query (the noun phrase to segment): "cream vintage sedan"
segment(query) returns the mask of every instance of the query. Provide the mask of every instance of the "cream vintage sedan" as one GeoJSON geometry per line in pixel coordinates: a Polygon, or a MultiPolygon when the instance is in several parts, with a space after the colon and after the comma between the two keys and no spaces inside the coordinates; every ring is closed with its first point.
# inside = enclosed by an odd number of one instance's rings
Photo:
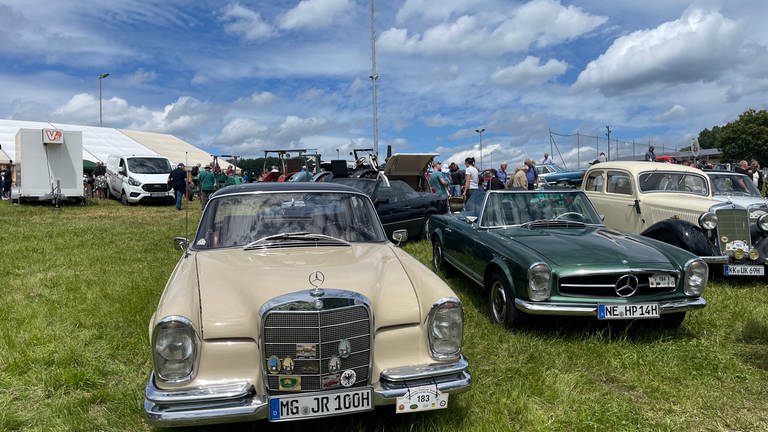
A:
{"type": "Polygon", "coordinates": [[[263,183],[228,187],[215,193],[205,208],[196,236],[171,275],[149,327],[154,369],[146,386],[144,408],[150,424],[161,426],[181,426],[266,419],[277,421],[305,419],[367,411],[378,405],[393,405],[397,414],[448,407],[448,395],[469,389],[471,380],[466,359],[462,356],[463,304],[443,281],[415,259],[388,241],[370,198],[355,189],[332,183],[263,183]]]}
{"type": "Polygon", "coordinates": [[[736,202],[714,197],[710,179],[705,172],[695,168],[666,163],[617,161],[595,164],[587,170],[582,188],[597,209],[604,217],[606,225],[619,230],[636,233],[672,244],[692,252],[711,264],[723,264],[721,272],[727,276],[761,276],[765,274],[765,267],[768,262],[768,216],[765,212],[759,213],[736,202]]]}

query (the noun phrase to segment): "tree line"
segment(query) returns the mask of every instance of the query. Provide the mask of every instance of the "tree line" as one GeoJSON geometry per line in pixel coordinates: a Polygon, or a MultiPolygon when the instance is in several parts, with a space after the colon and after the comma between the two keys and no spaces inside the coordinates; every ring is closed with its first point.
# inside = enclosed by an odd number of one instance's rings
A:
{"type": "Polygon", "coordinates": [[[740,115],[738,119],[723,126],[715,126],[710,129],[704,129],[699,133],[698,140],[702,149],[709,148],[718,148],[722,153],[722,160],[733,161],[756,159],[762,164],[768,162],[768,111],[749,109],[740,115]]]}

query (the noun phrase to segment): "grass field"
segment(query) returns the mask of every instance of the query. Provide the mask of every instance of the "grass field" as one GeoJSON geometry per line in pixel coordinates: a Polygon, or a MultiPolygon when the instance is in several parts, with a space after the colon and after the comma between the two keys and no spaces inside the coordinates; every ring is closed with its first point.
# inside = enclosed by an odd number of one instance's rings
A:
{"type": "MultiPolygon", "coordinates": [[[[524,331],[511,332],[489,323],[483,292],[460,276],[447,280],[465,303],[465,353],[470,360],[474,384],[469,392],[450,398],[450,409],[417,415],[395,415],[391,406],[361,415],[283,424],[262,422],[199,428],[208,431],[272,430],[481,431],[658,431],[768,431],[768,288],[763,282],[747,281],[734,285],[721,280],[711,284],[705,295],[710,305],[690,314],[678,331],[663,331],[645,323],[610,326],[588,320],[540,320],[524,331]]],[[[142,405],[144,385],[151,366],[146,326],[167,278],[180,255],[171,239],[186,232],[185,213],[168,206],[124,207],[114,201],[89,202],[87,206],[65,206],[62,210],[43,205],[14,205],[2,200],[0,212],[0,431],[137,431],[150,429],[143,419],[142,405]]],[[[428,264],[431,254],[428,242],[407,243],[404,249],[428,264]]],[[[195,229],[199,213],[196,201],[190,208],[190,232],[195,229]]]]}

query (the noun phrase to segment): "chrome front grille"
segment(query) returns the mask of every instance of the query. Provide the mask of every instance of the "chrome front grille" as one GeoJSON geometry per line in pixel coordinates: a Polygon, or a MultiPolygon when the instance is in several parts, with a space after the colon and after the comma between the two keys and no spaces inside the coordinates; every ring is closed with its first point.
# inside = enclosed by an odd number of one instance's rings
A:
{"type": "Polygon", "coordinates": [[[601,297],[618,298],[622,297],[616,292],[617,284],[622,277],[631,274],[637,278],[637,291],[629,297],[633,298],[656,295],[675,291],[676,287],[651,287],[649,281],[650,276],[657,274],[671,274],[675,279],[675,286],[679,281],[678,273],[666,271],[654,272],[644,272],[628,273],[624,272],[616,273],[594,274],[567,276],[560,277],[558,281],[558,287],[561,295],[570,296],[578,296],[601,297]]]}
{"type": "Polygon", "coordinates": [[[718,242],[721,254],[728,254],[729,250],[732,253],[735,248],[747,248],[751,247],[750,229],[747,209],[718,209],[716,215],[718,220],[717,225],[718,242]]]}
{"type": "Polygon", "coordinates": [[[148,184],[146,183],[142,185],[142,189],[147,192],[167,192],[171,189],[169,185],[165,184],[148,184]]]}
{"type": "Polygon", "coordinates": [[[287,303],[273,302],[273,308],[262,311],[263,323],[263,350],[262,363],[265,373],[265,383],[270,394],[288,394],[346,388],[340,383],[339,374],[353,369],[357,378],[351,388],[368,385],[370,378],[372,336],[371,314],[367,304],[344,298],[320,297],[319,310],[315,309],[319,302],[307,295],[299,301],[295,296],[287,303]],[[280,390],[280,377],[300,380],[300,390],[280,390]],[[282,366],[287,357],[295,363],[293,371],[285,370],[282,366]],[[269,370],[270,358],[274,364],[275,358],[280,362],[279,371],[269,370]],[[332,360],[340,363],[338,370],[333,371],[329,364],[332,360]],[[340,347],[345,345],[349,347],[349,355],[344,354],[340,347]]]}

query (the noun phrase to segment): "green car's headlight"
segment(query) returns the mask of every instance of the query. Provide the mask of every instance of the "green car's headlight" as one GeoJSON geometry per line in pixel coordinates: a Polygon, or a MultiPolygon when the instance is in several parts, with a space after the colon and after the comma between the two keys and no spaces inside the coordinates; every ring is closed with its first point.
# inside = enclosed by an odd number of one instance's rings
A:
{"type": "Polygon", "coordinates": [[[551,294],[551,269],[546,263],[537,263],[530,266],[528,270],[528,294],[531,301],[538,301],[547,300],[551,294]]]}
{"type": "Polygon", "coordinates": [[[164,381],[175,382],[185,381],[191,378],[197,356],[198,345],[196,334],[189,319],[179,316],[171,316],[160,321],[155,327],[152,343],[155,374],[164,381]]]}
{"type": "Polygon", "coordinates": [[[439,300],[433,304],[428,317],[428,336],[430,349],[432,357],[438,360],[454,359],[458,357],[460,353],[463,333],[463,308],[461,302],[456,298],[445,298],[439,300]]]}
{"type": "Polygon", "coordinates": [[[714,213],[710,212],[704,212],[699,217],[699,224],[703,229],[708,230],[714,230],[717,226],[718,218],[714,213]]]}
{"type": "Polygon", "coordinates": [[[687,262],[685,266],[685,276],[684,293],[689,296],[699,296],[703,293],[708,281],[708,266],[703,260],[696,258],[687,262]]]}

